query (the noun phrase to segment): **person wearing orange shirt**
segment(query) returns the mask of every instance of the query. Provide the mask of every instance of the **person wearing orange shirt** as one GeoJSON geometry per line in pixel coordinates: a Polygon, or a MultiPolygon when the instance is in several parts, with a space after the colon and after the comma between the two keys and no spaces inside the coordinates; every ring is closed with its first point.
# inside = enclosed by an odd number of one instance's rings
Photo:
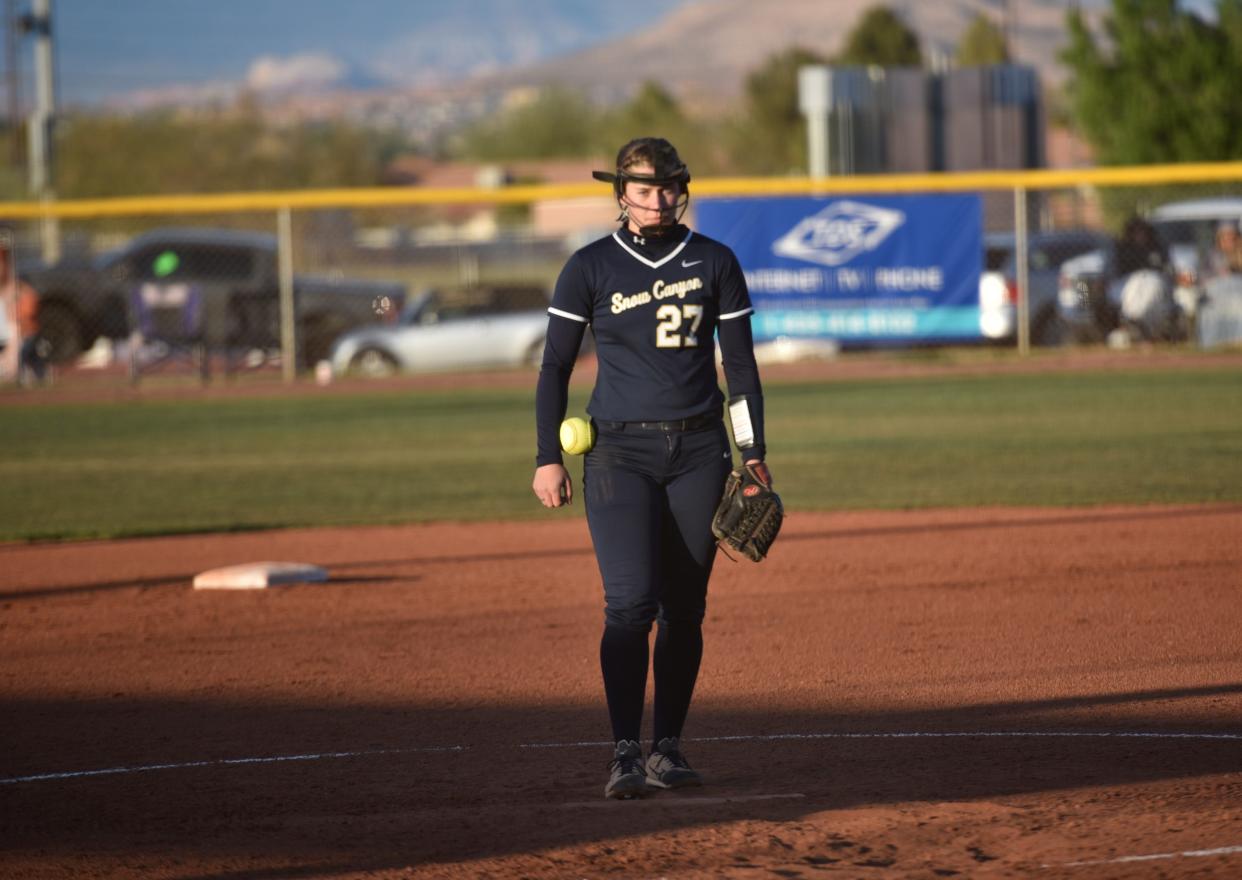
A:
{"type": "Polygon", "coordinates": [[[16,373],[19,384],[26,384],[29,378],[40,384],[46,379],[48,370],[48,344],[39,331],[39,297],[34,288],[16,275],[10,247],[4,242],[0,242],[0,283],[3,287],[6,300],[14,304],[13,312],[16,326],[14,338],[11,342],[18,350],[16,373]]]}

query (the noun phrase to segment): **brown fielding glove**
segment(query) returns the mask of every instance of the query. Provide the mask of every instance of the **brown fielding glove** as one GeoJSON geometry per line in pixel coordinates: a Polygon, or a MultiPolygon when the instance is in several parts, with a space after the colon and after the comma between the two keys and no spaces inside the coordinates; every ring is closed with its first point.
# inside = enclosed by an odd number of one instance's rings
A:
{"type": "Polygon", "coordinates": [[[766,556],[780,529],[783,519],[783,507],[780,497],[772,489],[766,466],[759,464],[744,464],[742,469],[733,471],[727,479],[723,495],[712,519],[712,531],[716,538],[758,563],[766,556]]]}

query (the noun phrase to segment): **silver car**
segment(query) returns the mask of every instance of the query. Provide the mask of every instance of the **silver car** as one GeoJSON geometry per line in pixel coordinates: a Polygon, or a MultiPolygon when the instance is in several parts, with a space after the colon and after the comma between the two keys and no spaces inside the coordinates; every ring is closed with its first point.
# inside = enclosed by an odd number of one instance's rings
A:
{"type": "Polygon", "coordinates": [[[349,374],[381,377],[403,372],[428,372],[536,365],[541,361],[548,320],[549,293],[541,287],[524,285],[500,285],[462,290],[431,290],[418,295],[404,308],[396,324],[367,326],[349,332],[336,339],[330,357],[333,375],[349,374]]]}
{"type": "MultiPolygon", "coordinates": [[[[1036,345],[1056,345],[1062,341],[1061,325],[1057,318],[1056,302],[1058,283],[1058,268],[1067,260],[1106,246],[1110,238],[1104,233],[1091,230],[1074,229],[1031,233],[1028,239],[1028,258],[1030,341],[1036,345]]],[[[985,236],[984,268],[980,278],[980,329],[985,338],[999,341],[1015,339],[1017,324],[1017,278],[1016,239],[1013,233],[994,233],[985,236]]]]}

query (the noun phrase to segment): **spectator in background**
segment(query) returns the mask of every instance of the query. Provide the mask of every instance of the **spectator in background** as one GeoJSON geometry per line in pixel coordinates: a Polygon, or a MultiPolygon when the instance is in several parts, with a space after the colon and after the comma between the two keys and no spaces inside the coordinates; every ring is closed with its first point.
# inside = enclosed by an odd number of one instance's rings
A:
{"type": "Polygon", "coordinates": [[[1154,227],[1142,218],[1135,216],[1128,220],[1116,245],[1116,274],[1110,286],[1110,298],[1119,308],[1122,327],[1138,338],[1152,340],[1170,337],[1177,312],[1171,282],[1171,260],[1154,227]]]}
{"type": "Polygon", "coordinates": [[[1218,224],[1215,239],[1215,248],[1210,255],[1205,274],[1209,277],[1219,277],[1234,274],[1242,274],[1242,240],[1237,223],[1226,219],[1218,224]]]}
{"type": "Polygon", "coordinates": [[[12,304],[14,333],[9,345],[17,349],[16,377],[19,384],[27,384],[31,379],[40,384],[46,379],[48,368],[48,343],[39,332],[38,314],[39,306],[38,294],[28,283],[18,277],[9,242],[0,238],[0,284],[3,288],[5,304],[12,304]]]}
{"type": "Polygon", "coordinates": [[[17,349],[19,342],[16,336],[16,312],[15,291],[11,289],[7,278],[0,277],[0,379],[15,378],[17,371],[17,349]]]}
{"type": "Polygon", "coordinates": [[[1164,272],[1169,268],[1170,262],[1168,251],[1160,240],[1155,228],[1145,220],[1139,217],[1131,217],[1126,223],[1122,233],[1117,242],[1117,275],[1121,280],[1135,272],[1146,270],[1164,272]]]}
{"type": "Polygon", "coordinates": [[[6,248],[8,232],[0,229],[0,338],[0,376],[5,380],[17,380],[19,372],[19,356],[21,341],[17,318],[18,294],[15,278],[6,248]]]}

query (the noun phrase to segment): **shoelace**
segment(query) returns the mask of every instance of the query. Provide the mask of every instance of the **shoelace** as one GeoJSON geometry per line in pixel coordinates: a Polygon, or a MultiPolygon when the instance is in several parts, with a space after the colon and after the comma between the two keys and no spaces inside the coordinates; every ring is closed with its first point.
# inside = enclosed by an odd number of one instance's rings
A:
{"type": "Polygon", "coordinates": [[[639,773],[644,773],[641,750],[636,743],[629,743],[625,754],[614,754],[613,759],[609,761],[608,766],[610,770],[619,771],[621,775],[627,775],[639,773]]]}
{"type": "Polygon", "coordinates": [[[618,757],[608,761],[608,768],[611,770],[619,770],[622,775],[626,775],[643,773],[642,762],[641,757],[618,757]]]}
{"type": "Polygon", "coordinates": [[[659,757],[658,765],[671,764],[674,769],[689,769],[689,765],[687,761],[679,750],[656,753],[659,757]]]}

